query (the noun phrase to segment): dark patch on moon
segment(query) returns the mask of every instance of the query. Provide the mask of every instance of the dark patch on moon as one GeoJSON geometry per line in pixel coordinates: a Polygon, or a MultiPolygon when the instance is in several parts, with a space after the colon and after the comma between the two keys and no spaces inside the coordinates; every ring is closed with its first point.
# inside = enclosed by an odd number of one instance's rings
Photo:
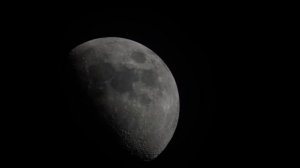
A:
{"type": "Polygon", "coordinates": [[[137,81],[138,81],[138,76],[135,72],[135,71],[124,66],[122,66],[121,70],[116,73],[114,73],[114,75],[112,79],[111,86],[117,91],[122,94],[123,93],[128,92],[132,92],[133,88],[132,84],[137,81]]]}
{"type": "Polygon", "coordinates": [[[90,65],[88,69],[88,72],[90,77],[90,81],[96,86],[98,86],[104,83],[105,81],[110,80],[115,72],[115,71],[111,64],[107,63],[105,63],[102,61],[98,61],[98,63],[93,65],[90,65]]]}
{"type": "Polygon", "coordinates": [[[80,52],[76,54],[81,55],[87,56],[85,57],[92,56],[94,54],[95,50],[94,48],[88,47],[87,48],[83,48],[83,49],[79,51],[80,52]]]}
{"type": "Polygon", "coordinates": [[[158,76],[154,70],[143,70],[141,76],[141,80],[146,86],[150,87],[157,86],[158,80],[157,76],[158,76]]]}
{"type": "Polygon", "coordinates": [[[135,91],[131,92],[129,92],[129,99],[134,100],[132,99],[137,99],[141,104],[146,106],[150,104],[152,100],[151,99],[148,94],[142,93],[143,94],[139,94],[135,91]]]}
{"type": "Polygon", "coordinates": [[[151,102],[151,101],[150,97],[146,94],[142,94],[141,96],[140,94],[140,99],[139,99],[141,104],[146,105],[146,106],[150,104],[151,102]]]}
{"type": "Polygon", "coordinates": [[[115,71],[111,64],[105,63],[103,61],[99,60],[98,59],[97,64],[90,65],[88,68],[88,89],[92,91],[89,92],[90,95],[95,97],[102,96],[107,90],[106,82],[112,79],[113,74],[115,74],[115,71]]]}
{"type": "Polygon", "coordinates": [[[138,63],[144,63],[146,61],[145,54],[144,53],[139,51],[136,51],[131,54],[132,59],[138,63]]]}

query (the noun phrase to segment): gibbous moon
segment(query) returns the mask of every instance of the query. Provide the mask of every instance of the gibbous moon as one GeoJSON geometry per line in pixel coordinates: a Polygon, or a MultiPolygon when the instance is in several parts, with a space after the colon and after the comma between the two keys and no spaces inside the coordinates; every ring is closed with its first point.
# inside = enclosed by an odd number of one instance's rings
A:
{"type": "Polygon", "coordinates": [[[97,109],[98,116],[104,118],[106,125],[111,128],[112,132],[119,139],[120,145],[126,149],[130,154],[143,160],[152,160],[158,156],[166,147],[170,141],[176,128],[179,116],[179,96],[177,87],[173,76],[164,62],[153,51],[139,43],[128,39],[113,37],[108,37],[91,40],[79,45],[70,52],[70,58],[83,87],[97,109]]]}

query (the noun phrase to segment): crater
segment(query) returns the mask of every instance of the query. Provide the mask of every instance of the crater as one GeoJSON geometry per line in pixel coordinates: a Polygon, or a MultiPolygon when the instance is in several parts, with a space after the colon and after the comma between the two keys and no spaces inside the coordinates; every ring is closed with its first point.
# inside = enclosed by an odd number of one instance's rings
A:
{"type": "Polygon", "coordinates": [[[134,61],[138,63],[144,63],[146,60],[145,54],[143,52],[139,51],[136,51],[132,53],[131,56],[134,61]]]}

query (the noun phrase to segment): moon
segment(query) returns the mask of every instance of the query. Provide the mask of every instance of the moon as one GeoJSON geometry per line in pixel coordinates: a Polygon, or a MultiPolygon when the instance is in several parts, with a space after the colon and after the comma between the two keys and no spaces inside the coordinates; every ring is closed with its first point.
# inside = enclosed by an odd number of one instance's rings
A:
{"type": "Polygon", "coordinates": [[[174,78],[169,69],[159,56],[151,50],[140,43],[127,39],[116,37],[105,37],[91,40],[83,43],[72,49],[69,55],[73,66],[76,70],[76,74],[79,78],[82,85],[87,94],[91,98],[92,104],[96,107],[99,118],[103,118],[106,125],[111,128],[112,132],[118,139],[120,144],[131,155],[139,158],[142,160],[149,161],[155,159],[166,148],[172,137],[176,128],[179,116],[179,96],[177,86],[174,78]]]}

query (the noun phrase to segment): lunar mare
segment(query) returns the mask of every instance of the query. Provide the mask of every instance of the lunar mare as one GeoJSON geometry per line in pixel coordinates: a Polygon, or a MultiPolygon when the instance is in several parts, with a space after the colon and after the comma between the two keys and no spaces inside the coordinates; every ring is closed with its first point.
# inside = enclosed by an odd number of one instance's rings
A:
{"type": "Polygon", "coordinates": [[[88,41],[74,48],[70,53],[70,57],[84,88],[98,110],[99,114],[105,118],[105,122],[114,130],[122,145],[133,155],[145,160],[151,160],[157,157],[166,147],[173,135],[177,125],[179,114],[179,96],[175,80],[167,66],[164,63],[155,53],[148,48],[134,41],[128,39],[113,37],[108,37],[104,38],[100,38],[88,41]]]}

